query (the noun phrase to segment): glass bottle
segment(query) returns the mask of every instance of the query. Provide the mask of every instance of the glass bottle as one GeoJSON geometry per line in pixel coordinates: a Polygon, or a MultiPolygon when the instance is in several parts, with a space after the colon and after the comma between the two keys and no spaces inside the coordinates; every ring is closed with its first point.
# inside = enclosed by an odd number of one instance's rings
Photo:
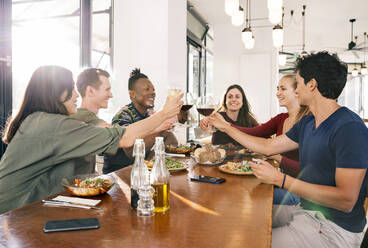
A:
{"type": "Polygon", "coordinates": [[[169,210],[169,190],[170,192],[169,182],[170,174],[167,168],[165,161],[165,153],[163,137],[155,137],[155,147],[154,145],[155,152],[155,161],[151,172],[150,181],[151,186],[153,187],[155,191],[153,196],[155,209],[154,208],[154,212],[164,212],[169,210]]]}
{"type": "Polygon", "coordinates": [[[150,216],[151,216],[155,213],[153,213],[154,207],[154,203],[153,198],[154,190],[149,184],[145,184],[144,186],[139,187],[138,191],[139,197],[137,211],[137,215],[141,217],[150,216]]]}
{"type": "Polygon", "coordinates": [[[141,186],[145,185],[149,185],[149,173],[146,165],[144,160],[145,154],[145,144],[143,140],[144,139],[136,139],[133,149],[133,155],[135,159],[131,172],[131,208],[136,209],[138,205],[138,201],[139,197],[138,194],[138,190],[141,186]]]}

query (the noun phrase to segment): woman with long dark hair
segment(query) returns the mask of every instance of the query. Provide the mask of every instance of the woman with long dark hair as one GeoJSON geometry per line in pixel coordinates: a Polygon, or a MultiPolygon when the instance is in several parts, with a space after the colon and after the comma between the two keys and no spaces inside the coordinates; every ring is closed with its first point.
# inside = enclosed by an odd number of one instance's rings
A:
{"type": "Polygon", "coordinates": [[[133,124],[126,128],[118,127],[106,128],[93,126],[69,117],[76,112],[76,103],[78,96],[74,88],[74,83],[71,71],[59,66],[44,66],[39,68],[34,72],[26,89],[23,101],[19,111],[13,119],[9,119],[3,135],[3,141],[9,145],[0,162],[0,214],[63,191],[60,183],[63,178],[73,176],[78,169],[79,164],[75,163],[75,159],[91,154],[108,153],[115,153],[118,148],[132,146],[136,138],[143,137],[147,135],[160,125],[163,121],[177,115],[183,102],[178,98],[168,98],[163,109],[145,120],[133,124]]]}
{"type": "MultiPolygon", "coordinates": [[[[258,125],[258,123],[254,117],[250,110],[250,105],[245,95],[244,91],[240,85],[235,84],[228,87],[224,96],[222,106],[225,111],[219,113],[223,116],[225,120],[234,125],[244,127],[253,127],[258,125]]],[[[225,133],[220,131],[213,132],[212,143],[216,145],[219,144],[228,144],[241,145],[225,133]]],[[[208,125],[208,121],[206,117],[199,123],[202,129],[206,130],[208,125]]]]}

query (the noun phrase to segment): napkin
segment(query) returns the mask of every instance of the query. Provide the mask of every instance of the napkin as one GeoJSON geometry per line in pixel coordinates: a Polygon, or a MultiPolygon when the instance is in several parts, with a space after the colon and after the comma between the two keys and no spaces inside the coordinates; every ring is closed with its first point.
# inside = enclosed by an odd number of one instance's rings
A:
{"type": "Polygon", "coordinates": [[[86,199],[82,198],[74,197],[62,196],[58,196],[54,198],[51,200],[65,202],[70,203],[83,205],[90,206],[95,206],[101,202],[101,200],[86,199]]]}

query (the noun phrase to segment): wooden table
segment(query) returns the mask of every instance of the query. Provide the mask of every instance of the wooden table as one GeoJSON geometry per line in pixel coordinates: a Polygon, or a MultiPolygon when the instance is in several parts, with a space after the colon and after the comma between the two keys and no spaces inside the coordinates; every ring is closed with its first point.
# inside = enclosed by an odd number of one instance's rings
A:
{"type": "Polygon", "coordinates": [[[245,247],[259,248],[271,246],[272,207],[273,187],[262,183],[253,176],[238,176],[225,174],[219,171],[217,167],[195,165],[190,167],[187,171],[172,174],[170,181],[171,192],[170,199],[170,210],[164,214],[157,214],[152,217],[137,217],[136,212],[130,208],[130,191],[129,187],[131,166],[113,173],[118,182],[107,194],[94,198],[103,200],[100,206],[103,210],[92,210],[58,207],[45,207],[40,201],[23,207],[0,216],[0,246],[11,247],[152,247],[245,247]],[[89,218],[96,217],[100,222],[100,229],[91,230],[51,233],[43,233],[43,225],[48,220],[83,218],[89,218]],[[212,176],[224,177],[227,181],[220,185],[197,182],[191,182],[190,177],[197,174],[212,176]]]}

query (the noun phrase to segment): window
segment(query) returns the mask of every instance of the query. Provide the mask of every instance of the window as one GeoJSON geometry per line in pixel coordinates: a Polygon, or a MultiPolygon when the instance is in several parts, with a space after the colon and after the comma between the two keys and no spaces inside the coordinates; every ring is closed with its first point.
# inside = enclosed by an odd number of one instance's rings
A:
{"type": "Polygon", "coordinates": [[[12,26],[13,76],[13,113],[16,113],[22,101],[24,92],[32,73],[40,66],[45,65],[58,65],[63,66],[71,70],[75,73],[78,72],[79,66],[79,0],[68,0],[66,1],[49,1],[21,2],[13,1],[13,7],[12,14],[13,22],[12,26]]]}
{"type": "Polygon", "coordinates": [[[112,53],[111,44],[111,25],[111,14],[111,0],[103,0],[105,1],[98,0],[94,0],[93,3],[92,29],[92,57],[91,66],[100,68],[105,70],[111,72],[111,51],[112,53]]]}
{"type": "Polygon", "coordinates": [[[359,115],[366,120],[368,117],[368,77],[362,77],[357,77],[349,78],[343,91],[338,99],[338,103],[343,106],[345,106],[359,115]]]}
{"type": "MultiPolygon", "coordinates": [[[[21,103],[26,86],[32,74],[38,66],[47,65],[59,65],[70,69],[76,77],[81,70],[80,65],[81,58],[80,53],[80,0],[70,0],[58,1],[58,0],[26,2],[13,0],[12,19],[13,17],[12,32],[13,70],[13,113],[16,113],[21,103]]],[[[91,48],[91,67],[98,67],[111,72],[111,44],[110,40],[111,34],[110,22],[111,16],[111,0],[94,0],[92,3],[92,25],[91,48]]]]}
{"type": "Polygon", "coordinates": [[[361,115],[364,119],[368,119],[368,76],[366,76],[361,78],[362,88],[361,87],[362,97],[362,115],[361,115]]]}
{"type": "MultiPolygon", "coordinates": [[[[213,34],[209,35],[210,29],[205,20],[188,4],[187,13],[187,59],[188,63],[187,72],[187,92],[190,92],[196,98],[213,93],[213,55],[211,51],[213,47],[213,34]]],[[[199,114],[193,107],[189,112],[192,119],[199,120],[199,114]]],[[[195,139],[194,130],[190,129],[187,134],[188,140],[195,139]]]]}
{"type": "Polygon", "coordinates": [[[213,39],[211,36],[207,35],[206,37],[205,44],[206,44],[205,48],[205,83],[204,81],[205,86],[205,90],[206,94],[212,94],[213,92],[213,55],[211,51],[213,50],[213,39]]]}
{"type": "MultiPolygon", "coordinates": [[[[92,22],[91,55],[91,66],[94,67],[103,69],[107,71],[111,74],[112,70],[112,37],[111,16],[112,7],[111,0],[94,0],[92,8],[93,9],[92,22]]],[[[110,107],[106,109],[99,109],[98,117],[102,119],[109,123],[110,123],[114,114],[110,107]]]]}

